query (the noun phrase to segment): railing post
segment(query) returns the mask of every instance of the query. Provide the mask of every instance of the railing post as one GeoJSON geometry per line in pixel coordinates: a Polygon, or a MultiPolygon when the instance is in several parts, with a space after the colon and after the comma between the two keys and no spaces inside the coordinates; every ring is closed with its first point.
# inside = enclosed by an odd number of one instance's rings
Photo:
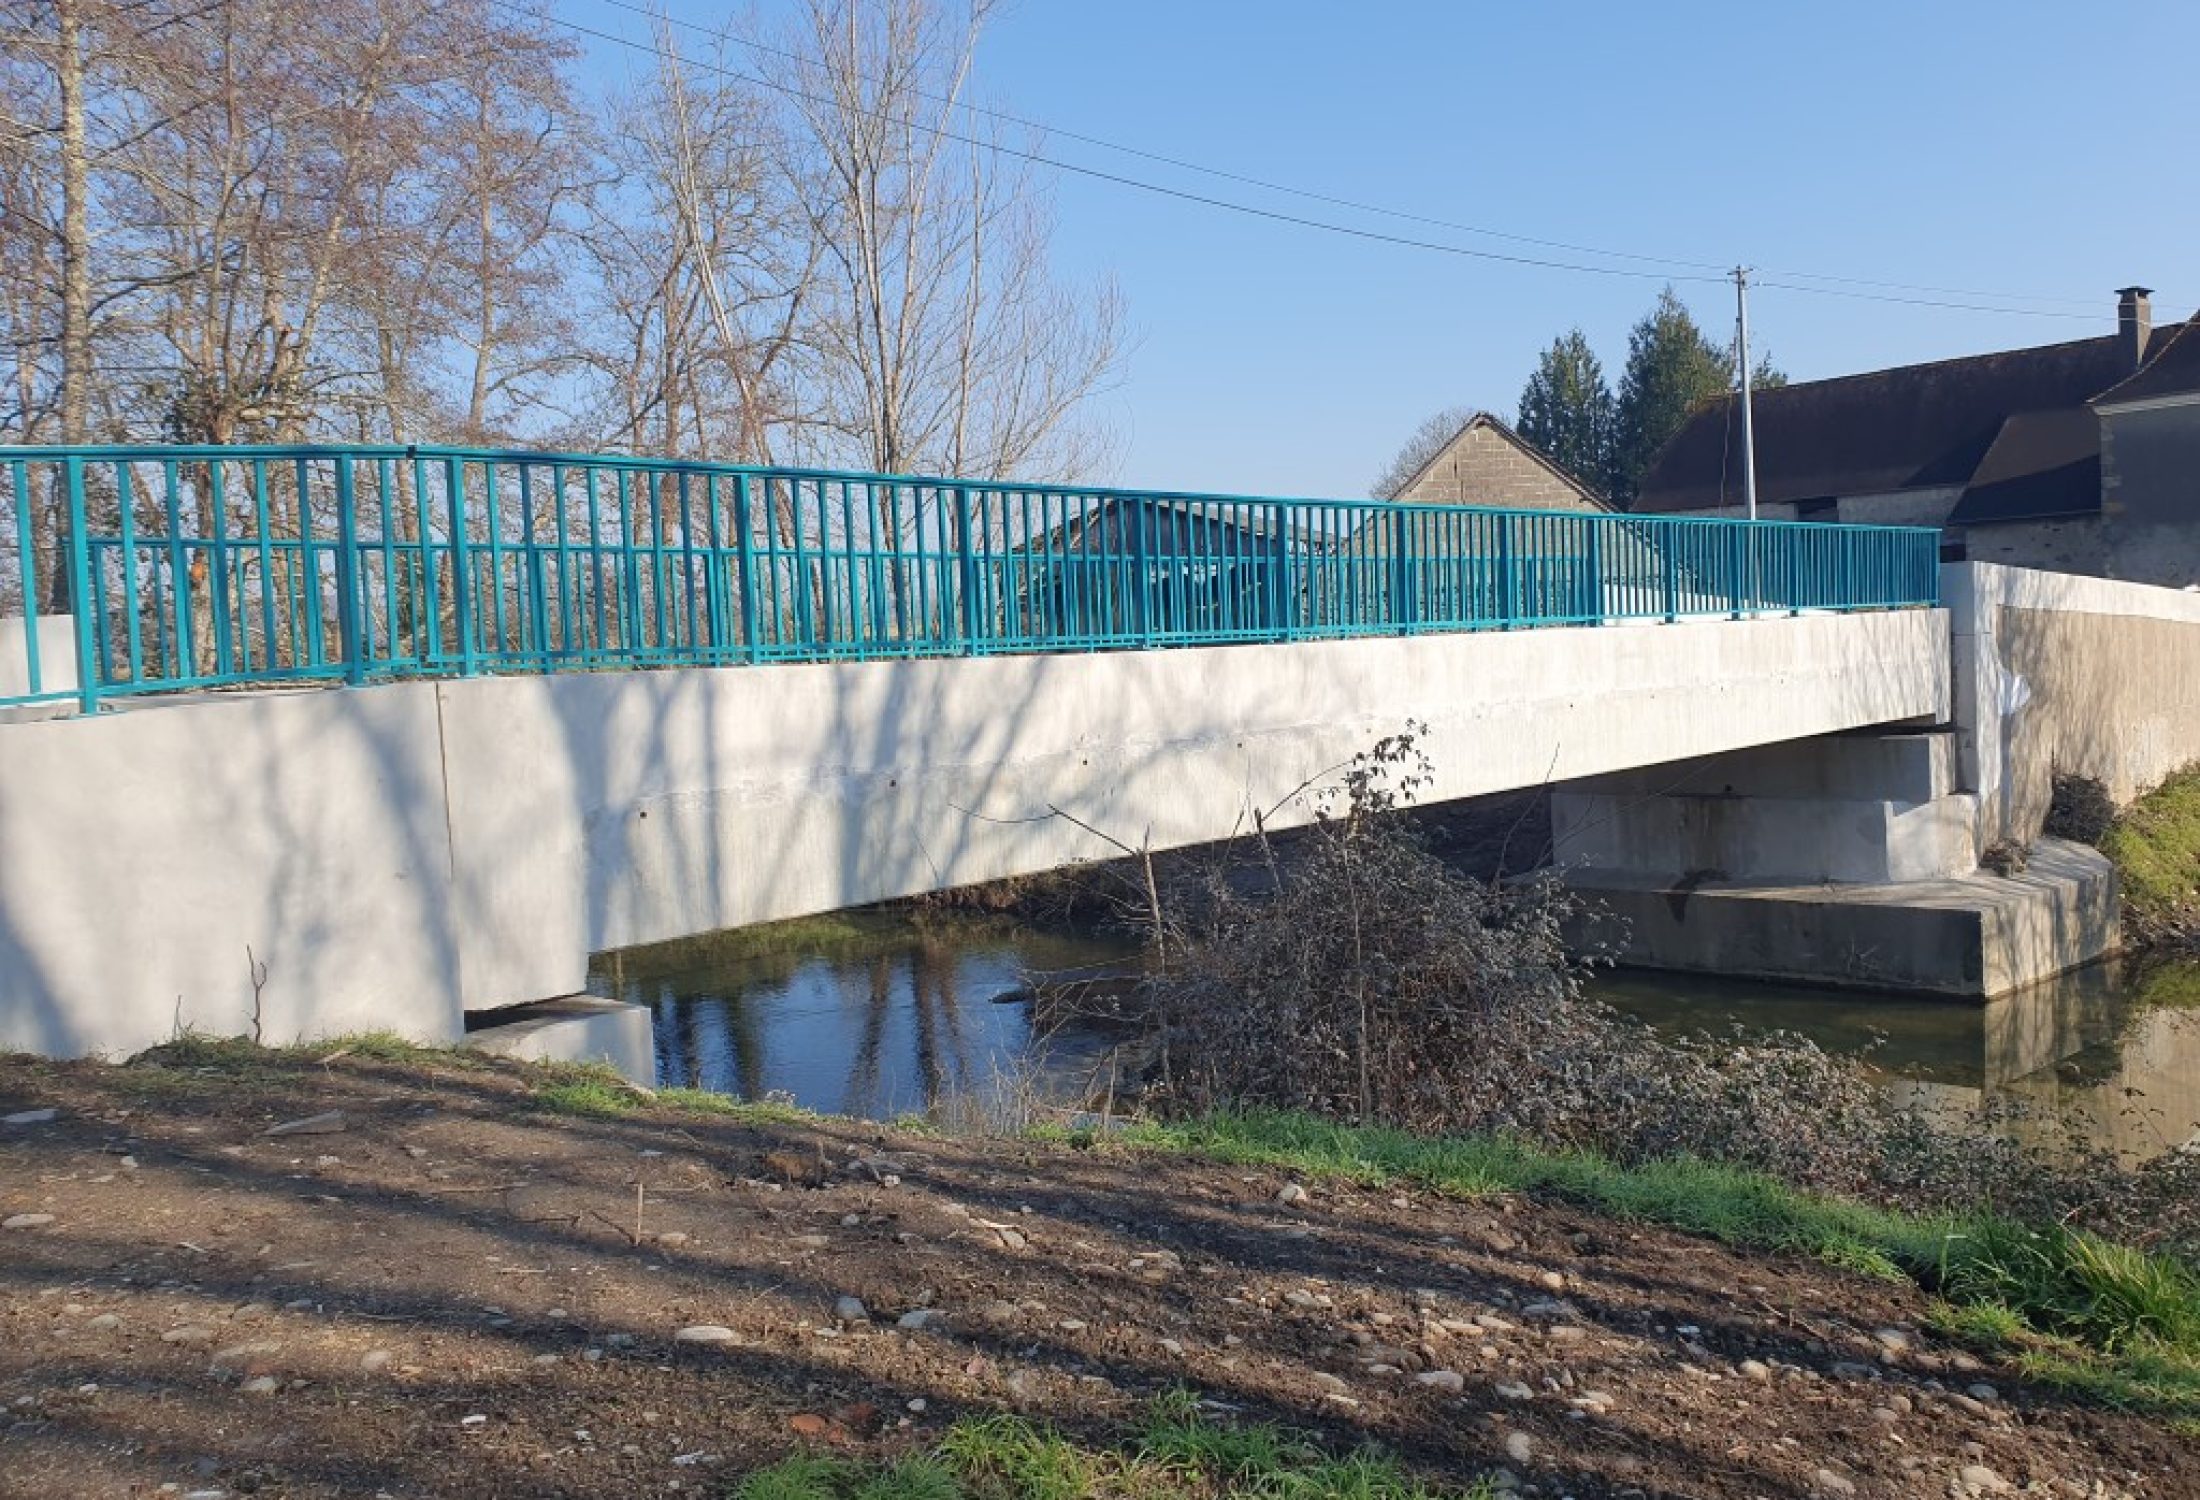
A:
{"type": "Polygon", "coordinates": [[[367,660],[362,614],[364,602],[359,584],[359,570],[355,482],[352,454],[344,453],[336,457],[336,480],[338,519],[338,549],[336,561],[336,586],[338,594],[340,640],[344,658],[344,678],[349,685],[358,686],[365,684],[367,660]]]}
{"type": "Polygon", "coordinates": [[[1744,602],[1744,523],[1728,520],[1729,588],[1731,618],[1738,620],[1742,618],[1744,602]]]}
{"type": "Polygon", "coordinates": [[[759,660],[759,624],[760,614],[757,595],[750,477],[746,472],[735,475],[734,501],[737,542],[737,581],[740,592],[740,618],[748,662],[753,664],[759,660]]]}
{"type": "MultiPolygon", "coordinates": [[[[93,590],[86,513],[83,459],[72,456],[63,461],[69,543],[70,597],[73,614],[77,662],[79,712],[88,715],[97,713],[100,682],[94,633],[95,613],[104,606],[93,590]]],[[[26,634],[30,651],[37,652],[37,638],[26,634]]]]}
{"type": "Polygon", "coordinates": [[[1296,597],[1291,578],[1291,556],[1289,526],[1290,508],[1279,504],[1273,508],[1273,624],[1280,639],[1287,641],[1295,636],[1296,597]]]}
{"type": "Polygon", "coordinates": [[[1590,623],[1602,625],[1607,615],[1604,606],[1604,577],[1602,563],[1603,518],[1595,516],[1586,516],[1579,522],[1585,529],[1584,553],[1587,573],[1587,586],[1588,618],[1590,623]]]}
{"type": "Polygon", "coordinates": [[[1510,512],[1501,512],[1497,518],[1498,563],[1497,600],[1500,622],[1504,628],[1510,629],[1518,622],[1518,601],[1516,543],[1516,516],[1510,512]]]}
{"type": "Polygon", "coordinates": [[[1667,520],[1648,523],[1662,533],[1662,543],[1651,549],[1660,566],[1665,623],[1677,623],[1679,611],[1679,568],[1675,555],[1685,533],[1680,524],[1667,520]]]}
{"type": "Polygon", "coordinates": [[[1390,584],[1392,625],[1402,633],[1411,633],[1419,618],[1417,579],[1412,522],[1415,514],[1400,507],[1392,511],[1394,542],[1390,584]]]}
{"type": "Polygon", "coordinates": [[[453,457],[446,460],[447,504],[451,551],[450,573],[453,593],[453,618],[459,653],[460,676],[474,676],[478,670],[476,645],[473,630],[469,546],[464,494],[463,460],[453,457]]]}
{"type": "Polygon", "coordinates": [[[965,654],[976,654],[978,631],[977,569],[972,534],[970,498],[967,487],[958,485],[953,491],[956,517],[956,538],[961,627],[965,654]]]}

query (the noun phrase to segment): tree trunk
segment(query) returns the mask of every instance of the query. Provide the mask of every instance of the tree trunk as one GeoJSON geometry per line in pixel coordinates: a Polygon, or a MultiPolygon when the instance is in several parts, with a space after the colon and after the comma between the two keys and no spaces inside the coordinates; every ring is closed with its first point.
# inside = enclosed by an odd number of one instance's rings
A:
{"type": "MultiPolygon", "coordinates": [[[[63,444],[78,445],[88,442],[91,387],[91,311],[88,153],[86,143],[85,70],[78,0],[57,0],[56,76],[61,107],[61,158],[63,197],[61,252],[63,286],[61,340],[63,365],[59,430],[63,444]]],[[[56,550],[48,571],[48,606],[58,612],[72,608],[69,556],[77,540],[69,535],[64,477],[56,472],[56,550]]]]}

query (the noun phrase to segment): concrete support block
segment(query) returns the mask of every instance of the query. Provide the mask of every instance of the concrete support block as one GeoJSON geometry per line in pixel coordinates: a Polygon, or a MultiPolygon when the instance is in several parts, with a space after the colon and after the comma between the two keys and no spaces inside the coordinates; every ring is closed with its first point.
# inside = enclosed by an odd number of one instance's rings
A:
{"type": "Polygon", "coordinates": [[[1985,999],[2028,986],[2111,953],[2120,943],[2114,870],[2097,851],[2055,840],[2040,841],[2027,871],[2009,878],[1983,873],[1941,880],[1875,885],[1741,885],[1717,881],[1662,883],[1646,877],[1588,877],[1576,882],[1593,910],[1577,922],[1573,937],[1583,948],[1647,967],[1985,999]]]}

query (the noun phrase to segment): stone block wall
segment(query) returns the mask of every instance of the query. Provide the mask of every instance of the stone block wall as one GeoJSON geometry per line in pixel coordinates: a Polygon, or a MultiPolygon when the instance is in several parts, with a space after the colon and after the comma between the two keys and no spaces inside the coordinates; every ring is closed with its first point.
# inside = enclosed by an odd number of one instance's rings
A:
{"type": "Polygon", "coordinates": [[[1600,508],[1583,498],[1579,490],[1495,428],[1480,423],[1469,426],[1397,499],[1410,502],[1516,508],[1594,510],[1600,508]]]}

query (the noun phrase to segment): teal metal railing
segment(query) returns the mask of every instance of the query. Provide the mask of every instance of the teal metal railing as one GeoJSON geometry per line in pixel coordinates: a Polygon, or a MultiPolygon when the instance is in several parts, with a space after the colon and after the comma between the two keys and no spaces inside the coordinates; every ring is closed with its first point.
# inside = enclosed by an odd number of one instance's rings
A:
{"type": "Polygon", "coordinates": [[[1935,530],[1224,496],[441,447],[105,447],[0,449],[0,707],[72,701],[88,713],[117,695],[304,681],[365,683],[401,677],[1134,648],[1934,605],[1938,594],[1935,530]]]}

